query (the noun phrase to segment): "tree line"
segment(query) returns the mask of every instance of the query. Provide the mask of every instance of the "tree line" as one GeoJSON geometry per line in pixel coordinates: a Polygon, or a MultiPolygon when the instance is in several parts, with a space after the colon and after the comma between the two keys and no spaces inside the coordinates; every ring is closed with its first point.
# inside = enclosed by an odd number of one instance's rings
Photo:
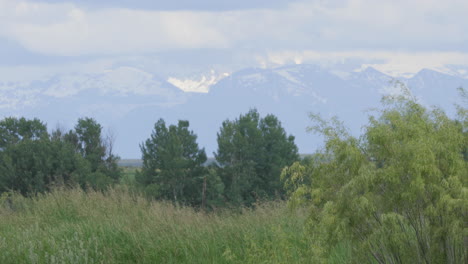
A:
{"type": "MultiPolygon", "coordinates": [[[[283,198],[285,193],[280,178],[281,170],[299,159],[298,150],[292,135],[287,135],[278,118],[271,114],[261,118],[257,110],[254,109],[234,120],[224,120],[217,136],[218,149],[215,155],[216,163],[206,166],[207,156],[204,149],[199,147],[196,134],[189,129],[189,121],[181,120],[175,125],[167,125],[163,118],[157,121],[150,137],[140,145],[143,163],[142,168],[135,174],[135,186],[151,198],[172,201],[180,205],[200,206],[207,208],[231,205],[251,205],[256,201],[283,198]]],[[[17,191],[25,195],[46,191],[55,186],[69,186],[79,184],[83,189],[90,188],[101,190],[119,182],[122,172],[117,164],[118,158],[112,151],[112,140],[103,136],[101,125],[91,118],[80,118],[72,131],[65,132],[57,128],[49,133],[45,124],[37,119],[28,120],[24,118],[9,117],[0,121],[0,192],[17,191]]]]}
{"type": "Polygon", "coordinates": [[[177,125],[167,125],[162,118],[155,124],[152,136],[140,146],[142,152],[143,166],[136,176],[137,183],[143,187],[145,193],[151,196],[184,204],[207,207],[215,207],[225,205],[250,205],[258,200],[266,200],[284,197],[284,191],[280,179],[281,170],[299,159],[298,149],[294,142],[294,137],[286,133],[279,120],[273,114],[261,118],[257,110],[254,109],[236,119],[224,121],[217,136],[218,148],[215,154],[216,163],[208,166],[202,165],[208,160],[204,149],[199,147],[196,141],[197,137],[189,128],[189,121],[179,121],[177,125]]]}
{"type": "Polygon", "coordinates": [[[73,129],[65,133],[58,128],[49,133],[45,124],[37,119],[30,119],[9,117],[0,121],[0,192],[11,191],[16,191],[26,195],[47,191],[53,187],[77,184],[84,188],[90,187],[96,189],[102,189],[111,184],[118,182],[121,173],[117,165],[118,157],[112,153],[112,143],[103,138],[101,125],[91,118],[80,118],[73,129]]]}

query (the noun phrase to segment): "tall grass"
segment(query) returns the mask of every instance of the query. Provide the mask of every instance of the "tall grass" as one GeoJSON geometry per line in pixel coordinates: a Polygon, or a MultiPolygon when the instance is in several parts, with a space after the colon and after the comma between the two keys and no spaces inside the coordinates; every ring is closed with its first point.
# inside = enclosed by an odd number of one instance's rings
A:
{"type": "Polygon", "coordinates": [[[46,194],[42,194],[32,198],[27,198],[14,194],[0,198],[0,263],[310,263],[312,242],[304,230],[305,212],[290,212],[284,202],[273,202],[261,204],[254,209],[244,209],[234,212],[226,210],[220,212],[210,213],[199,212],[191,208],[175,207],[169,203],[151,202],[138,195],[134,195],[124,189],[113,189],[106,192],[84,192],[79,189],[65,190],[60,189],[46,194]]]}

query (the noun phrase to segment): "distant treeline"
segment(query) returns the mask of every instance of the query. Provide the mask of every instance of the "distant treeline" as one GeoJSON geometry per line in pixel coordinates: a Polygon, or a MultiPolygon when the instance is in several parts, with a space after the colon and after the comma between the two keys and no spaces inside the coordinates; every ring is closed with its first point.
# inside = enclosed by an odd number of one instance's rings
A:
{"type": "Polygon", "coordinates": [[[45,124],[38,119],[28,120],[24,118],[9,117],[0,121],[0,192],[11,191],[16,191],[26,195],[47,191],[56,186],[80,185],[84,188],[102,189],[111,184],[118,183],[121,173],[116,162],[118,158],[112,152],[112,140],[101,135],[102,127],[94,119],[88,118],[79,119],[74,129],[67,132],[57,129],[49,133],[45,124]]]}
{"type": "MultiPolygon", "coordinates": [[[[214,162],[208,164],[205,150],[198,146],[196,134],[189,129],[189,121],[181,120],[175,125],[167,125],[163,119],[157,120],[150,138],[140,145],[142,153],[141,168],[135,175],[135,184],[138,190],[155,199],[170,200],[181,205],[202,206],[206,208],[228,205],[249,205],[256,201],[284,197],[284,190],[280,181],[281,170],[299,159],[297,147],[294,142],[294,137],[287,135],[279,120],[273,114],[261,118],[258,111],[254,109],[236,119],[223,122],[217,137],[218,147],[214,162]]],[[[102,126],[91,118],[80,118],[73,130],[67,131],[56,129],[49,133],[45,124],[38,119],[28,120],[24,118],[9,117],[0,121],[0,192],[17,191],[25,195],[47,191],[56,186],[72,186],[77,184],[84,188],[102,190],[119,182],[123,172],[118,165],[119,158],[114,154],[112,137],[105,137],[102,133],[102,126]]]]}

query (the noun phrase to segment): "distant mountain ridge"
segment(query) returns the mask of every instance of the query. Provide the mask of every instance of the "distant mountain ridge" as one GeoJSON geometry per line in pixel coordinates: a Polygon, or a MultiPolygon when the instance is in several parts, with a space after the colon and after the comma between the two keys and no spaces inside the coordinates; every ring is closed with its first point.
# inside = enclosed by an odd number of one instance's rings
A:
{"type": "MultiPolygon", "coordinates": [[[[380,106],[381,95],[400,93],[399,87],[394,84],[394,78],[370,67],[358,72],[342,72],[326,69],[315,65],[301,64],[270,68],[250,68],[235,72],[219,80],[210,87],[209,93],[186,93],[161,76],[129,67],[121,67],[101,73],[57,75],[47,79],[26,83],[22,82],[14,83],[0,82],[0,112],[2,116],[17,116],[36,117],[48,123],[50,129],[58,123],[65,128],[71,128],[79,117],[88,116],[96,118],[103,126],[108,127],[116,134],[115,150],[124,158],[140,158],[138,145],[149,137],[154,124],[159,118],[163,118],[169,123],[173,123],[180,119],[188,119],[191,123],[191,127],[199,137],[199,144],[206,147],[209,157],[216,148],[216,135],[222,122],[228,118],[232,119],[252,108],[257,108],[262,115],[269,113],[277,115],[288,133],[294,134],[301,153],[312,153],[319,145],[321,139],[306,132],[306,128],[311,125],[308,116],[310,112],[322,114],[325,118],[337,115],[356,135],[366,122],[368,113],[364,111],[380,106]]],[[[438,105],[454,113],[452,105],[458,100],[457,87],[468,87],[468,79],[461,76],[447,74],[428,69],[424,69],[410,78],[398,78],[402,83],[407,84],[416,98],[426,105],[438,105]]]]}

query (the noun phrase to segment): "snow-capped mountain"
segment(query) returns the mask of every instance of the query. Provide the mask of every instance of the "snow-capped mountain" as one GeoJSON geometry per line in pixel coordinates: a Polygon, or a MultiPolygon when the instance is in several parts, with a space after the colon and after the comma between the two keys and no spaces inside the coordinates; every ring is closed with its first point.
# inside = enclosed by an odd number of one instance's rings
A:
{"type": "MultiPolygon", "coordinates": [[[[192,129],[199,135],[199,144],[206,147],[209,157],[216,148],[216,135],[222,122],[227,118],[232,119],[254,107],[263,115],[270,113],[277,115],[288,132],[296,136],[296,141],[302,154],[312,152],[320,143],[319,137],[306,133],[306,128],[311,125],[307,113],[319,113],[326,118],[336,115],[357,135],[366,122],[369,109],[379,106],[382,95],[402,92],[395,78],[371,68],[353,72],[342,72],[325,69],[315,65],[288,65],[276,68],[250,68],[228,74],[214,74],[196,79],[160,77],[156,74],[129,67],[120,67],[103,72],[89,74],[79,73],[58,75],[31,82],[0,82],[0,112],[2,116],[17,116],[36,117],[48,123],[50,129],[59,122],[62,127],[71,128],[79,117],[88,116],[96,118],[104,127],[109,127],[117,136],[115,144],[117,153],[125,158],[138,158],[140,154],[138,145],[149,136],[154,124],[159,118],[163,118],[169,123],[173,123],[180,119],[189,119],[192,129]]],[[[468,87],[468,79],[464,77],[463,70],[458,70],[459,74],[451,74],[425,69],[410,78],[399,78],[400,82],[407,85],[421,102],[428,105],[439,105],[453,113],[453,104],[458,100],[456,87],[468,87]]]]}
{"type": "MultiPolygon", "coordinates": [[[[186,95],[176,87],[158,76],[134,68],[126,67],[121,67],[96,74],[85,74],[77,73],[58,75],[53,76],[44,80],[33,81],[28,83],[21,82],[17,83],[10,82],[5,84],[0,81],[0,89],[2,97],[10,103],[5,105],[0,102],[0,107],[6,107],[10,109],[15,101],[14,108],[20,108],[34,106],[38,106],[35,104],[50,103],[50,99],[61,99],[66,100],[75,97],[83,97],[90,93],[94,97],[112,98],[119,97],[125,98],[130,97],[141,97],[141,99],[149,96],[157,98],[157,101],[152,98],[151,103],[159,105],[171,105],[184,103],[186,99],[186,95]]],[[[94,98],[88,98],[82,102],[87,103],[94,98]]]]}

